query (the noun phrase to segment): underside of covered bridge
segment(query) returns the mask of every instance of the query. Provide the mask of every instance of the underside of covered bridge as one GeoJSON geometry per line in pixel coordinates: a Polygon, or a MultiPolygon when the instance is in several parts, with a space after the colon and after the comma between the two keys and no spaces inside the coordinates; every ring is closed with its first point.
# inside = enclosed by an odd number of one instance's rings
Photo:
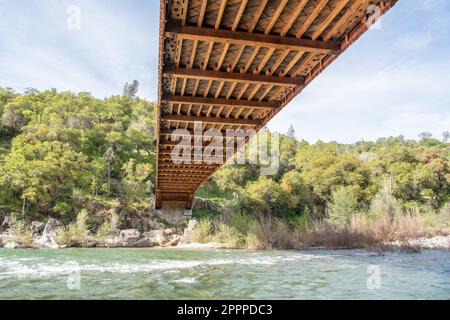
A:
{"type": "Polygon", "coordinates": [[[192,135],[189,139],[200,139],[200,144],[193,144],[192,148],[206,149],[207,143],[202,140],[201,133],[212,128],[224,132],[229,129],[253,129],[257,131],[264,126],[317,76],[366,31],[383,14],[395,4],[396,0],[215,0],[161,0],[160,28],[158,138],[156,208],[160,209],[164,204],[175,203],[188,208],[192,208],[195,191],[222,165],[193,158],[182,163],[173,160],[173,151],[178,142],[173,140],[173,130],[181,129],[192,135]]]}

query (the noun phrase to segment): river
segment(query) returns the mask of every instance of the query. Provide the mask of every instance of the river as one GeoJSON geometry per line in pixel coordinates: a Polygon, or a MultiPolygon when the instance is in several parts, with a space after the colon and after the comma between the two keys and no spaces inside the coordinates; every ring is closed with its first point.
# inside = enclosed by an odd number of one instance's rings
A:
{"type": "Polygon", "coordinates": [[[108,249],[14,250],[0,249],[0,299],[336,299],[450,299],[450,250],[426,250],[416,254],[388,252],[382,255],[360,250],[330,251],[259,251],[213,250],[145,249],[108,249]]]}

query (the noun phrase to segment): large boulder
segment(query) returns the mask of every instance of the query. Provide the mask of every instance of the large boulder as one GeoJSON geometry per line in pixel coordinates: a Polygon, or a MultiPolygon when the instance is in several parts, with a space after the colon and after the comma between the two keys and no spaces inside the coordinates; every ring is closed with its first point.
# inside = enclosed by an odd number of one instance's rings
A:
{"type": "Polygon", "coordinates": [[[46,225],[43,223],[39,221],[35,221],[31,222],[31,229],[33,236],[35,236],[39,235],[43,232],[46,225]]]}
{"type": "Polygon", "coordinates": [[[105,237],[104,238],[97,242],[97,246],[102,246],[108,248],[115,248],[121,246],[123,246],[122,245],[118,236],[110,235],[105,237]]]}
{"type": "Polygon", "coordinates": [[[46,224],[43,230],[42,236],[55,237],[56,235],[56,229],[62,226],[62,224],[59,220],[52,218],[50,218],[46,224]]]}
{"type": "Polygon", "coordinates": [[[59,247],[56,240],[56,235],[57,237],[56,230],[57,228],[62,226],[62,224],[59,220],[52,218],[50,218],[44,228],[42,232],[42,236],[34,242],[38,245],[42,247],[57,248],[59,247]]]}
{"type": "Polygon", "coordinates": [[[150,239],[159,237],[163,237],[164,235],[164,230],[162,229],[158,230],[153,230],[146,232],[144,232],[144,237],[150,238],[150,239]]]}
{"type": "Polygon", "coordinates": [[[7,230],[11,228],[13,224],[13,221],[11,217],[9,216],[4,216],[2,221],[1,222],[1,226],[0,226],[2,230],[7,230]]]}
{"type": "Polygon", "coordinates": [[[160,245],[162,245],[168,242],[169,241],[165,235],[164,231],[166,231],[162,229],[160,230],[152,230],[144,233],[144,237],[145,237],[151,240],[151,241],[160,245]]]}
{"type": "Polygon", "coordinates": [[[119,239],[123,246],[128,247],[132,247],[141,239],[141,235],[139,231],[135,229],[129,229],[127,230],[123,230],[120,232],[119,239]]]}
{"type": "Polygon", "coordinates": [[[147,222],[147,226],[148,230],[156,230],[164,228],[164,225],[156,220],[154,219],[149,219],[147,222]]]}
{"type": "Polygon", "coordinates": [[[179,244],[181,239],[182,238],[178,235],[174,235],[167,244],[164,245],[167,246],[175,246],[179,244]]]}
{"type": "Polygon", "coordinates": [[[153,247],[158,244],[154,242],[150,239],[145,237],[136,242],[134,246],[140,248],[149,247],[153,247]]]}
{"type": "Polygon", "coordinates": [[[20,248],[20,245],[17,243],[13,241],[11,241],[6,243],[5,243],[3,247],[6,249],[15,249],[20,248]]]}

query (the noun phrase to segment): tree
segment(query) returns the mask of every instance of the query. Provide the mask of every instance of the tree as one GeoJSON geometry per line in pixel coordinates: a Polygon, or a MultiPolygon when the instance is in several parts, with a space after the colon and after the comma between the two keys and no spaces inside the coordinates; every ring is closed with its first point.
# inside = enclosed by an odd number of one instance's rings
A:
{"type": "Polygon", "coordinates": [[[448,142],[450,138],[450,132],[448,131],[444,131],[442,134],[443,140],[444,142],[448,142]]]}
{"type": "Polygon", "coordinates": [[[289,195],[290,203],[290,208],[292,208],[298,213],[303,213],[307,206],[311,205],[311,199],[307,185],[305,183],[301,173],[294,171],[288,171],[282,178],[280,184],[283,190],[289,195]]]}
{"type": "Polygon", "coordinates": [[[356,214],[358,205],[357,199],[354,193],[349,189],[340,185],[336,190],[333,191],[331,198],[331,200],[328,205],[328,216],[327,221],[332,225],[338,229],[343,229],[351,224],[352,216],[356,214]]]}
{"type": "Polygon", "coordinates": [[[22,109],[20,105],[14,104],[8,104],[5,108],[2,115],[1,116],[0,122],[2,126],[6,128],[11,130],[14,134],[14,132],[18,132],[21,128],[21,127],[25,125],[27,121],[24,116],[21,109],[22,109]]]}
{"type": "Polygon", "coordinates": [[[252,167],[244,165],[234,166],[225,165],[217,171],[213,177],[214,181],[219,188],[223,193],[237,191],[244,187],[249,180],[256,179],[257,174],[252,167]]]}
{"type": "Polygon", "coordinates": [[[151,164],[138,164],[135,159],[130,159],[123,167],[123,182],[125,186],[127,194],[127,198],[132,200],[140,198],[146,198],[150,192],[152,186],[151,179],[151,173],[153,172],[153,168],[151,164]]]}
{"type": "Polygon", "coordinates": [[[290,203],[289,195],[282,189],[280,185],[271,179],[264,176],[262,176],[257,181],[251,182],[246,186],[244,193],[246,200],[245,206],[248,212],[255,214],[260,214],[271,215],[277,217],[281,217],[286,215],[289,213],[290,203]]]}
{"type": "Polygon", "coordinates": [[[139,88],[139,82],[136,80],[132,80],[134,81],[130,84],[127,82],[124,87],[123,92],[123,96],[133,99],[135,98],[139,88]]]}
{"type": "Polygon", "coordinates": [[[296,140],[295,134],[295,130],[292,124],[291,124],[286,134],[288,138],[289,137],[291,139],[296,140]]]}
{"type": "Polygon", "coordinates": [[[375,192],[371,188],[370,174],[369,167],[355,156],[345,151],[338,152],[336,146],[331,144],[318,143],[313,146],[304,146],[296,155],[295,161],[297,169],[302,173],[302,176],[312,195],[313,201],[319,214],[323,214],[326,207],[326,203],[329,202],[333,191],[339,186],[348,186],[352,188],[355,195],[359,202],[367,203],[370,196],[375,192]]]}
{"type": "Polygon", "coordinates": [[[54,205],[61,201],[67,201],[72,193],[73,188],[81,185],[80,177],[85,167],[86,156],[73,150],[69,145],[56,141],[48,142],[50,141],[28,143],[19,137],[14,141],[11,153],[5,157],[4,164],[0,169],[0,186],[7,188],[18,194],[22,202],[22,212],[25,213],[25,207],[32,209],[36,212],[45,213],[51,212],[54,205]]]}
{"type": "Polygon", "coordinates": [[[424,140],[432,137],[432,134],[428,132],[423,132],[418,135],[421,140],[424,140]]]}

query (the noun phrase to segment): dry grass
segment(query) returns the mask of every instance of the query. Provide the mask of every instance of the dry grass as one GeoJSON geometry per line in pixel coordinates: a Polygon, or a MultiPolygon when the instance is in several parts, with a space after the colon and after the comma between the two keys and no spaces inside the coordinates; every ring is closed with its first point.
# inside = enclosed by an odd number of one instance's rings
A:
{"type": "Polygon", "coordinates": [[[376,249],[384,251],[398,249],[408,252],[417,252],[420,248],[408,240],[423,237],[428,237],[438,235],[445,235],[445,228],[448,224],[447,211],[440,214],[434,214],[430,223],[430,216],[418,213],[398,213],[393,217],[387,213],[376,218],[371,218],[363,214],[357,214],[352,217],[350,225],[342,228],[337,228],[326,221],[308,221],[308,228],[293,227],[291,223],[273,217],[261,216],[257,218],[239,215],[234,220],[230,217],[217,222],[206,219],[202,220],[194,231],[194,235],[198,242],[206,242],[212,240],[227,243],[232,243],[237,246],[255,250],[324,248],[331,249],[357,248],[376,249]],[[397,241],[395,246],[390,243],[397,241]]]}
{"type": "Polygon", "coordinates": [[[437,231],[428,227],[424,219],[420,215],[414,216],[407,214],[402,214],[393,219],[386,216],[373,220],[363,216],[357,215],[352,218],[351,225],[345,228],[337,229],[325,222],[316,221],[311,223],[307,231],[293,230],[289,230],[284,222],[271,218],[263,219],[260,223],[259,231],[248,234],[246,238],[252,240],[247,244],[253,249],[266,249],[319,248],[338,249],[349,248],[379,248],[385,250],[389,250],[389,242],[394,241],[401,241],[400,249],[410,252],[416,252],[419,247],[411,244],[410,239],[435,235],[437,231]]]}
{"type": "Polygon", "coordinates": [[[22,223],[18,222],[20,223],[15,223],[13,226],[14,233],[13,240],[19,244],[27,247],[32,245],[33,241],[33,236],[31,231],[27,226],[26,224],[22,223]]]}

